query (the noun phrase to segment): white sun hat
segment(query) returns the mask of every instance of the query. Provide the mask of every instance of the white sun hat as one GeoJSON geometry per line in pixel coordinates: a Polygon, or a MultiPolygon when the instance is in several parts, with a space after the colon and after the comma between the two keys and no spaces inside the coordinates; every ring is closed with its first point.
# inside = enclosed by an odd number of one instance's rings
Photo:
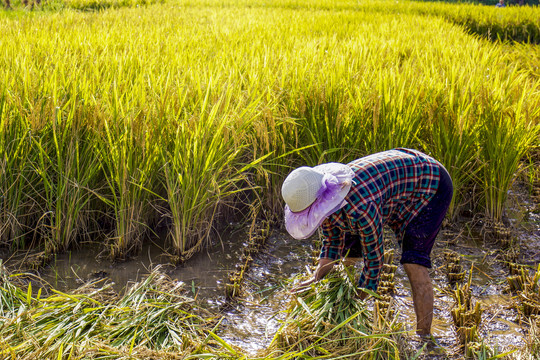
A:
{"type": "Polygon", "coordinates": [[[349,166],[339,163],[328,163],[312,167],[301,167],[294,170],[288,175],[282,186],[282,196],[285,201],[285,226],[290,235],[297,239],[304,239],[312,235],[326,218],[334,212],[342,208],[346,203],[345,198],[351,187],[354,172],[349,166]]]}

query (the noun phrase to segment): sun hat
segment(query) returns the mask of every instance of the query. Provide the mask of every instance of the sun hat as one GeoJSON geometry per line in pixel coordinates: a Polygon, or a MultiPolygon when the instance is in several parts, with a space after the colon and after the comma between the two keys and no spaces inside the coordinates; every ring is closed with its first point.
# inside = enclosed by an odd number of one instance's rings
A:
{"type": "Polygon", "coordinates": [[[342,208],[346,203],[345,198],[351,187],[354,172],[349,166],[339,163],[327,163],[312,167],[305,166],[293,170],[287,177],[282,185],[282,196],[285,201],[285,226],[290,235],[297,239],[305,239],[312,235],[327,217],[334,212],[342,208]]]}

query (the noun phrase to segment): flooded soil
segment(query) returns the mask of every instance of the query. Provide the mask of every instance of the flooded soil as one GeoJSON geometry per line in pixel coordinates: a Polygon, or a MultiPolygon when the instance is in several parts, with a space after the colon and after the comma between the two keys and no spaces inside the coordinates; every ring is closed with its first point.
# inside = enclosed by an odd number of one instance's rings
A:
{"type": "MultiPolygon", "coordinates": [[[[228,342],[253,355],[266,348],[277,330],[290,297],[287,289],[291,287],[291,279],[300,274],[308,272],[317,251],[313,240],[295,241],[282,230],[274,229],[261,253],[256,256],[245,278],[245,293],[237,301],[226,301],[224,289],[224,284],[230,271],[234,270],[240,259],[242,248],[246,246],[247,228],[239,227],[206,251],[199,253],[181,266],[164,265],[167,273],[170,277],[184,282],[197,298],[224,315],[220,336],[228,342]]],[[[500,244],[483,238],[478,230],[481,225],[468,221],[457,227],[448,228],[441,231],[432,254],[434,267],[430,272],[435,286],[435,306],[433,334],[443,348],[433,352],[426,352],[421,358],[432,359],[456,359],[464,356],[452,319],[451,310],[454,305],[452,290],[446,275],[444,252],[449,249],[459,254],[463,268],[468,273],[472,267],[471,291],[474,301],[480,302],[483,312],[479,330],[480,338],[499,353],[526,346],[527,326],[516,310],[514,297],[509,293],[506,278],[509,274],[500,244]]],[[[113,264],[104,259],[100,260],[98,248],[91,246],[86,246],[80,250],[58,256],[38,274],[54,288],[65,291],[79,287],[83,283],[96,278],[105,278],[113,282],[116,292],[122,292],[126,285],[139,280],[154,267],[168,262],[162,249],[155,244],[147,244],[139,256],[125,263],[113,264]]],[[[511,194],[508,213],[516,243],[512,246],[520,249],[518,261],[535,269],[540,260],[540,215],[535,210],[537,206],[529,201],[526,195],[522,192],[511,194]]],[[[394,298],[394,306],[411,337],[410,345],[419,349],[423,344],[414,337],[415,317],[409,284],[402,267],[398,266],[394,298]]],[[[397,249],[394,264],[398,264],[399,254],[397,249]]],[[[394,247],[393,241],[389,235],[390,247],[394,247]]]]}

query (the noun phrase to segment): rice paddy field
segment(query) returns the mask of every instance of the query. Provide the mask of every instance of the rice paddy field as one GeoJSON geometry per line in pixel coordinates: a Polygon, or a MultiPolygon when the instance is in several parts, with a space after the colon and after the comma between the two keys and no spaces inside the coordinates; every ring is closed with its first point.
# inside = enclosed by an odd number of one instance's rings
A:
{"type": "MultiPolygon", "coordinates": [[[[498,8],[472,4],[379,0],[69,0],[7,1],[0,15],[0,247],[6,264],[17,258],[20,265],[0,268],[0,352],[5,359],[201,359],[334,359],[495,358],[532,359],[540,357],[537,317],[540,312],[540,252],[540,47],[540,10],[535,6],[498,8]],[[364,303],[355,299],[354,272],[345,268],[298,298],[287,296],[287,289],[304,274],[318,240],[288,250],[306,255],[302,266],[265,272],[271,283],[261,280],[275,245],[293,240],[278,231],[282,223],[281,182],[293,167],[332,161],[347,162],[364,155],[396,147],[418,148],[441,161],[453,178],[455,195],[435,254],[438,322],[449,325],[436,331],[447,351],[443,354],[416,340],[407,326],[406,283],[389,252],[384,290],[364,303]],[[159,243],[160,263],[186,270],[203,253],[226,254],[224,242],[237,244],[216,285],[225,300],[211,307],[200,299],[194,283],[180,282],[160,266],[119,291],[103,278],[63,290],[42,276],[59,258],[91,247],[97,258],[119,265],[145,254],[149,243],[159,243]],[[255,305],[265,307],[280,322],[253,353],[240,346],[239,335],[229,337],[231,306],[240,316],[255,305]],[[513,340],[505,344],[492,320],[502,316],[513,340]],[[486,303],[486,292],[497,300],[486,303]],[[239,226],[243,235],[231,237],[239,226]]],[[[198,270],[203,278],[207,263],[198,270]]]]}

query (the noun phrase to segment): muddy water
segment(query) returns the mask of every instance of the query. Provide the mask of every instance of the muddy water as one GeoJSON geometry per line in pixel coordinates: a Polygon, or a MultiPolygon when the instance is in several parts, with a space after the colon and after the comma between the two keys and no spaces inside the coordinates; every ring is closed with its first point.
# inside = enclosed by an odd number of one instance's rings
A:
{"type": "Polygon", "coordinates": [[[225,299],[223,285],[228,273],[239,263],[242,248],[246,245],[247,228],[238,228],[226,237],[216,242],[209,250],[197,254],[183,265],[176,267],[167,265],[167,257],[163,255],[163,249],[156,244],[146,244],[140,255],[126,262],[113,264],[100,256],[99,248],[94,246],[85,246],[80,250],[56,256],[51,265],[41,271],[40,276],[53,287],[62,291],[69,291],[90,280],[105,278],[114,283],[113,287],[119,294],[131,283],[139,280],[157,266],[162,266],[171,278],[184,282],[193,295],[224,315],[221,336],[233,345],[238,346],[250,353],[254,353],[266,347],[279,326],[279,310],[284,308],[289,300],[286,290],[289,286],[289,279],[305,271],[310,259],[313,255],[312,240],[295,241],[280,230],[275,230],[269,239],[268,244],[252,264],[245,283],[246,293],[239,301],[231,302],[225,299]]]}
{"type": "Polygon", "coordinates": [[[100,252],[104,249],[90,244],[83,245],[80,249],[64,254],[56,255],[51,264],[40,272],[40,276],[55,288],[62,290],[68,290],[73,289],[90,280],[94,280],[103,278],[113,282],[113,289],[120,293],[131,283],[139,281],[153,269],[159,266],[172,278],[184,282],[193,294],[203,299],[210,299],[214,297],[219,297],[222,283],[229,271],[234,269],[239,259],[246,235],[245,229],[238,228],[230,232],[227,238],[215,239],[215,244],[208,249],[195,255],[184,264],[179,266],[172,266],[164,249],[164,241],[159,241],[145,244],[139,255],[124,262],[112,263],[100,252]]]}
{"type": "MultiPolygon", "coordinates": [[[[185,265],[177,267],[167,266],[166,271],[173,278],[183,281],[198,299],[224,314],[220,335],[230,343],[253,355],[267,347],[280,324],[281,312],[290,300],[287,290],[291,285],[290,279],[301,273],[307,273],[314,252],[312,240],[295,241],[281,230],[274,230],[264,250],[255,259],[247,275],[245,295],[238,302],[225,302],[223,284],[229,271],[236,266],[246,239],[246,228],[237,228],[208,250],[194,256],[185,265]]],[[[508,271],[504,266],[497,245],[485,241],[474,231],[464,226],[458,238],[455,233],[440,233],[433,254],[433,268],[431,273],[435,286],[435,307],[433,333],[444,350],[425,356],[429,358],[457,359],[462,357],[450,313],[454,302],[444,268],[443,251],[448,248],[460,253],[464,269],[469,270],[473,264],[472,281],[473,300],[481,302],[484,311],[480,331],[481,338],[500,352],[525,346],[526,326],[520,323],[511,295],[506,292],[506,278],[508,271]]],[[[63,290],[73,289],[86,281],[97,278],[107,278],[114,282],[115,291],[121,292],[129,282],[138,281],[154,267],[168,262],[161,248],[155,244],[148,244],[137,258],[118,264],[111,264],[105,259],[101,260],[97,249],[91,246],[64,255],[60,255],[40,274],[54,287],[63,290]]],[[[520,262],[534,266],[540,262],[540,215],[530,210],[535,206],[518,194],[513,194],[510,201],[509,212],[522,251],[520,262]]],[[[400,318],[411,335],[411,345],[420,349],[421,343],[413,336],[415,320],[410,288],[402,267],[398,267],[396,278],[395,308],[399,313],[400,318]]]]}
{"type": "MultiPolygon", "coordinates": [[[[239,301],[227,303],[223,295],[222,285],[228,271],[234,268],[238,261],[245,233],[244,229],[239,229],[219,244],[189,260],[185,266],[167,268],[168,274],[173,278],[183,281],[200,300],[206,302],[224,315],[220,336],[230,343],[253,355],[266,348],[280,325],[281,313],[290,299],[287,290],[291,285],[290,279],[301,273],[307,273],[314,250],[312,241],[293,241],[284,231],[275,230],[271,236],[267,247],[253,262],[246,280],[246,294],[239,301]]],[[[454,250],[463,255],[463,265],[466,270],[474,263],[472,286],[474,299],[481,302],[484,313],[480,334],[484,340],[501,351],[524,346],[524,329],[517,322],[517,313],[512,307],[511,295],[505,293],[505,267],[493,264],[488,251],[476,245],[477,239],[465,239],[453,246],[454,250]]],[[[119,293],[128,282],[138,281],[155,265],[167,262],[158,246],[147,245],[139,257],[121,264],[110,264],[107,260],[96,261],[97,252],[90,249],[60,256],[41,275],[56,288],[67,290],[78,287],[81,282],[100,277],[107,277],[115,283],[114,287],[119,293]]],[[[434,251],[434,268],[431,273],[435,284],[435,308],[433,333],[447,353],[432,355],[428,358],[459,358],[460,350],[450,314],[453,303],[442,260],[442,252],[447,246],[443,235],[434,251]]],[[[409,284],[402,267],[398,267],[396,282],[395,306],[403,323],[411,335],[411,344],[420,349],[421,342],[415,342],[414,333],[415,317],[409,284]]]]}

